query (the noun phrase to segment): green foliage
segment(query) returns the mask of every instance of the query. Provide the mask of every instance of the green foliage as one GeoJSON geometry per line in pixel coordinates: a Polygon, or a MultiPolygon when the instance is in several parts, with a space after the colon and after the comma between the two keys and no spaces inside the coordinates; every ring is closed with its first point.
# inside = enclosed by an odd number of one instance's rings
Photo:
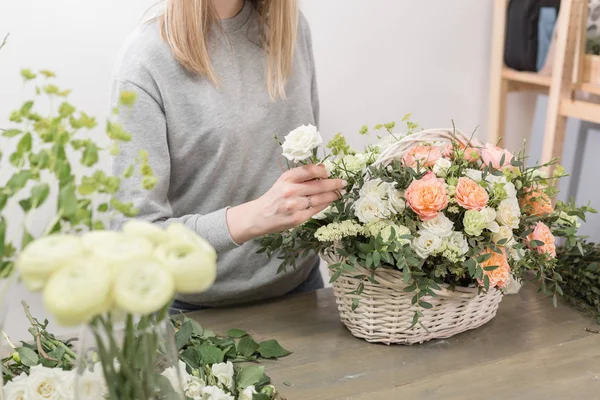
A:
{"type": "Polygon", "coordinates": [[[345,137],[341,133],[337,133],[333,139],[329,141],[326,147],[331,150],[332,155],[339,155],[354,154],[354,152],[351,148],[347,143],[345,137]]]}
{"type": "MultiPolygon", "coordinates": [[[[97,167],[101,154],[107,151],[90,138],[90,131],[97,126],[96,120],[67,101],[70,90],[61,90],[56,84],[47,82],[56,77],[52,71],[42,70],[37,73],[25,68],[20,73],[26,84],[37,84],[35,98],[24,102],[22,106],[11,113],[8,120],[13,124],[1,130],[3,139],[16,141],[16,148],[7,159],[16,170],[3,187],[0,186],[0,211],[5,210],[6,203],[16,197],[22,198],[18,203],[26,214],[25,222],[32,218],[31,214],[47,202],[50,193],[57,193],[55,215],[42,234],[46,234],[69,230],[92,230],[104,227],[99,218],[110,211],[106,204],[96,208],[92,201],[100,194],[110,196],[109,202],[115,211],[130,217],[135,216],[138,210],[130,203],[121,202],[114,197],[121,184],[121,180],[131,178],[134,174],[136,165],[140,165],[143,188],[150,190],[155,186],[157,179],[149,165],[147,153],[141,152],[139,158],[130,166],[122,177],[108,176],[97,167]],[[46,115],[40,115],[35,108],[46,94],[49,98],[51,106],[53,97],[63,98],[57,109],[46,115]],[[80,177],[75,173],[82,169],[91,171],[91,175],[80,177]],[[58,186],[55,192],[51,190],[54,185],[58,186]]],[[[0,235],[0,276],[8,276],[13,266],[15,251],[8,253],[7,249],[21,249],[34,238],[25,226],[25,240],[19,244],[7,242],[6,235],[0,235]]],[[[115,143],[131,140],[131,136],[117,123],[108,120],[105,133],[115,143]]],[[[131,107],[136,99],[135,93],[123,92],[120,98],[120,105],[131,107]]]]}

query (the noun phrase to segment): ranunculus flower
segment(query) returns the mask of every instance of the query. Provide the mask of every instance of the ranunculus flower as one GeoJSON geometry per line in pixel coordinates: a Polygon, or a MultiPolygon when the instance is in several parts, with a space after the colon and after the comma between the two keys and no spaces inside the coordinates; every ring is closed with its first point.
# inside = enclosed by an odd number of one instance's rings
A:
{"type": "Polygon", "coordinates": [[[466,234],[473,236],[479,236],[487,226],[487,222],[486,218],[483,214],[476,210],[467,210],[464,215],[463,220],[464,230],[466,234]]]}
{"type": "Polygon", "coordinates": [[[158,226],[149,222],[140,220],[130,220],[123,225],[122,232],[125,234],[133,236],[138,236],[147,239],[155,245],[161,244],[168,240],[168,236],[165,231],[158,226]]]}
{"type": "Polygon", "coordinates": [[[456,200],[459,205],[468,210],[480,210],[484,208],[489,200],[489,196],[486,190],[473,180],[462,176],[458,181],[455,194],[456,200]]]}
{"type": "Polygon", "coordinates": [[[173,277],[169,271],[158,261],[153,257],[147,256],[128,260],[128,263],[119,268],[118,273],[115,278],[113,293],[115,304],[121,309],[129,313],[146,315],[158,311],[169,303],[173,298],[175,291],[175,287],[173,277]]]}
{"type": "Polygon", "coordinates": [[[106,262],[114,269],[126,264],[128,260],[142,256],[147,256],[152,254],[154,250],[154,246],[152,242],[146,238],[141,236],[136,236],[114,231],[92,231],[82,235],[82,240],[87,250],[93,257],[106,262]]]}
{"type": "Polygon", "coordinates": [[[233,378],[234,372],[234,368],[232,363],[229,361],[225,363],[212,364],[211,371],[214,376],[222,387],[229,389],[232,389],[234,382],[233,378]]]}
{"type": "Polygon", "coordinates": [[[20,254],[16,262],[16,268],[19,272],[23,282],[29,290],[36,291],[42,290],[47,281],[55,272],[64,267],[67,263],[76,258],[81,257],[84,253],[84,248],[79,237],[57,234],[39,238],[28,245],[20,254]]]}
{"type": "Polygon", "coordinates": [[[289,133],[285,138],[283,145],[282,143],[283,154],[288,160],[296,162],[305,160],[311,157],[313,153],[313,150],[323,143],[323,139],[315,126],[311,125],[302,125],[289,133]]]}
{"type": "Polygon", "coordinates": [[[205,240],[201,237],[194,231],[190,229],[186,226],[180,223],[172,223],[166,228],[166,232],[169,238],[169,242],[180,243],[187,243],[191,245],[196,247],[202,251],[209,251],[206,247],[211,245],[205,240]]]}
{"type": "MultiPolygon", "coordinates": [[[[506,254],[503,248],[501,254],[495,252],[488,248],[479,255],[486,254],[491,254],[490,258],[482,263],[481,264],[482,268],[484,268],[484,274],[488,276],[490,288],[496,287],[503,288],[510,282],[510,268],[506,254]],[[484,267],[497,266],[499,267],[491,271],[486,271],[484,267]]],[[[478,279],[479,283],[482,287],[485,282],[481,279],[478,279]]]]}
{"type": "Polygon", "coordinates": [[[412,246],[413,249],[419,257],[425,259],[441,246],[443,242],[440,237],[431,233],[427,231],[420,231],[419,236],[412,240],[412,246]]]}
{"type": "Polygon", "coordinates": [[[207,241],[202,248],[184,242],[180,243],[173,242],[169,242],[157,247],[155,254],[157,258],[171,274],[173,278],[175,286],[175,290],[180,293],[200,293],[205,291],[213,284],[216,279],[217,271],[217,254],[214,248],[207,241]]]}
{"type": "Polygon", "coordinates": [[[391,211],[388,207],[387,203],[383,201],[383,199],[374,194],[370,194],[359,198],[353,205],[355,216],[364,224],[365,224],[383,219],[391,215],[391,211]]]}
{"type": "Polygon", "coordinates": [[[508,226],[513,229],[517,229],[519,227],[520,219],[521,214],[520,209],[518,202],[516,198],[507,198],[509,199],[502,200],[497,208],[496,217],[497,222],[501,225],[508,226]]]}
{"type": "Polygon", "coordinates": [[[453,222],[442,213],[440,212],[436,217],[427,221],[423,222],[422,226],[424,230],[442,238],[450,236],[452,234],[454,225],[453,222]]]}
{"type": "Polygon", "coordinates": [[[487,167],[491,163],[495,169],[502,169],[512,167],[510,163],[514,156],[508,150],[495,146],[491,144],[487,143],[481,151],[481,157],[483,162],[487,167]],[[503,164],[501,166],[500,162],[504,156],[503,164]]]}
{"type": "Polygon", "coordinates": [[[44,289],[43,298],[45,307],[57,320],[63,326],[73,326],[88,322],[95,316],[110,309],[112,276],[111,270],[106,263],[101,260],[89,257],[75,259],[51,276],[44,289]]]}
{"type": "Polygon", "coordinates": [[[541,216],[553,213],[553,209],[550,198],[548,196],[542,189],[532,189],[527,192],[523,197],[519,199],[519,203],[522,211],[526,214],[536,216],[541,216]]]}
{"type": "Polygon", "coordinates": [[[424,221],[435,218],[441,210],[443,210],[448,204],[448,198],[446,194],[444,180],[436,177],[433,172],[429,172],[422,178],[414,181],[410,184],[405,193],[406,202],[413,211],[424,221]]]}
{"type": "Polygon", "coordinates": [[[442,157],[440,149],[434,146],[430,145],[419,145],[412,148],[404,154],[403,159],[404,164],[409,167],[414,168],[418,165],[422,167],[429,167],[433,166],[438,159],[442,157]]]}
{"type": "Polygon", "coordinates": [[[530,245],[534,250],[541,254],[547,254],[552,257],[556,257],[555,239],[549,227],[542,222],[538,222],[535,227],[532,233],[527,236],[528,240],[530,241],[534,240],[543,242],[543,244],[539,246],[535,247],[530,245]]]}

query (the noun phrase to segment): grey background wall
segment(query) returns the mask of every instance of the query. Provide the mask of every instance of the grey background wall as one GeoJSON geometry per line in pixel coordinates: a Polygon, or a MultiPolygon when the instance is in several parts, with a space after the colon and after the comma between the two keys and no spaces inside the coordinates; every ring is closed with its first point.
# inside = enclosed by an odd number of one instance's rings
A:
{"type": "MultiPolygon", "coordinates": [[[[423,127],[446,127],[452,119],[466,132],[478,128],[478,137],[485,138],[487,115],[492,1],[475,0],[326,0],[301,0],[301,6],[311,25],[321,101],[321,131],[327,139],[342,130],[354,145],[363,146],[368,139],[352,135],[359,127],[397,119],[409,111],[423,127]]],[[[51,69],[58,73],[60,86],[74,89],[71,99],[74,104],[102,120],[107,115],[110,72],[121,44],[140,21],[144,13],[156,0],[21,0],[17,1],[0,1],[0,34],[12,32],[8,46],[0,52],[0,127],[5,126],[6,117],[24,98],[18,70],[25,67],[51,69]]],[[[539,153],[540,135],[543,131],[544,106],[541,100],[536,112],[534,95],[510,95],[507,146],[514,150],[535,123],[530,147],[532,154],[539,153]]],[[[44,316],[40,297],[27,293],[18,285],[10,294],[11,306],[5,329],[13,339],[24,338],[26,322],[19,305],[20,299],[27,299],[36,315],[44,316]]],[[[600,135],[591,135],[580,199],[589,199],[600,207],[600,194],[593,149],[600,149],[600,135]]],[[[600,240],[597,217],[583,229],[600,240]]],[[[48,208],[38,215],[35,222],[41,227],[48,221],[51,212],[48,208]]],[[[4,183],[11,170],[4,162],[0,166],[0,186],[4,183]]],[[[10,212],[18,227],[20,217],[18,207],[13,204],[10,212]]],[[[568,168],[572,150],[567,144],[564,165],[568,168]]],[[[568,139],[570,144],[576,127],[570,124],[568,139]]],[[[5,153],[10,145],[3,140],[0,145],[5,153]]],[[[57,327],[58,332],[71,332],[57,327]]],[[[102,137],[99,129],[94,135],[102,137]]]]}

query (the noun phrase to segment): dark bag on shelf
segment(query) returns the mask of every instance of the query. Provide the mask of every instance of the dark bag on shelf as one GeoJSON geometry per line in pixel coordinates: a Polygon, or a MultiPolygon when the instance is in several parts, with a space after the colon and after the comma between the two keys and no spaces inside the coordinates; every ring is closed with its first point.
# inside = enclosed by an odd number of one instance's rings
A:
{"type": "Polygon", "coordinates": [[[547,25],[548,10],[556,16],[560,7],[560,0],[511,0],[508,7],[507,14],[504,61],[506,66],[521,71],[530,71],[535,72],[543,63],[547,52],[547,48],[541,48],[541,52],[539,51],[540,41],[545,42],[545,38],[540,37],[538,33],[547,31],[547,27],[541,27],[540,24],[547,25]],[[542,19],[540,22],[540,15],[542,15],[542,19]]]}

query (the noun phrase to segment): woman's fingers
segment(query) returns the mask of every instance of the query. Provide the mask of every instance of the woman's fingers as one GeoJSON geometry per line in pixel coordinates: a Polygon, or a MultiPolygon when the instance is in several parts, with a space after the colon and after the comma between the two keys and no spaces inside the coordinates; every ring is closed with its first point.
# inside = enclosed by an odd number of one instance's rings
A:
{"type": "Polygon", "coordinates": [[[329,192],[342,190],[347,184],[346,180],[338,179],[321,179],[323,180],[312,181],[303,183],[298,185],[298,195],[302,196],[306,196],[329,192]]]}
{"type": "Polygon", "coordinates": [[[310,196],[311,200],[312,207],[319,207],[324,206],[326,207],[333,202],[339,199],[341,194],[342,196],[346,192],[342,190],[341,192],[333,191],[318,194],[310,196]]]}
{"type": "Polygon", "coordinates": [[[282,175],[282,179],[289,182],[300,183],[309,181],[317,179],[324,179],[328,178],[328,172],[323,164],[312,164],[295,168],[287,171],[282,175]]]}

